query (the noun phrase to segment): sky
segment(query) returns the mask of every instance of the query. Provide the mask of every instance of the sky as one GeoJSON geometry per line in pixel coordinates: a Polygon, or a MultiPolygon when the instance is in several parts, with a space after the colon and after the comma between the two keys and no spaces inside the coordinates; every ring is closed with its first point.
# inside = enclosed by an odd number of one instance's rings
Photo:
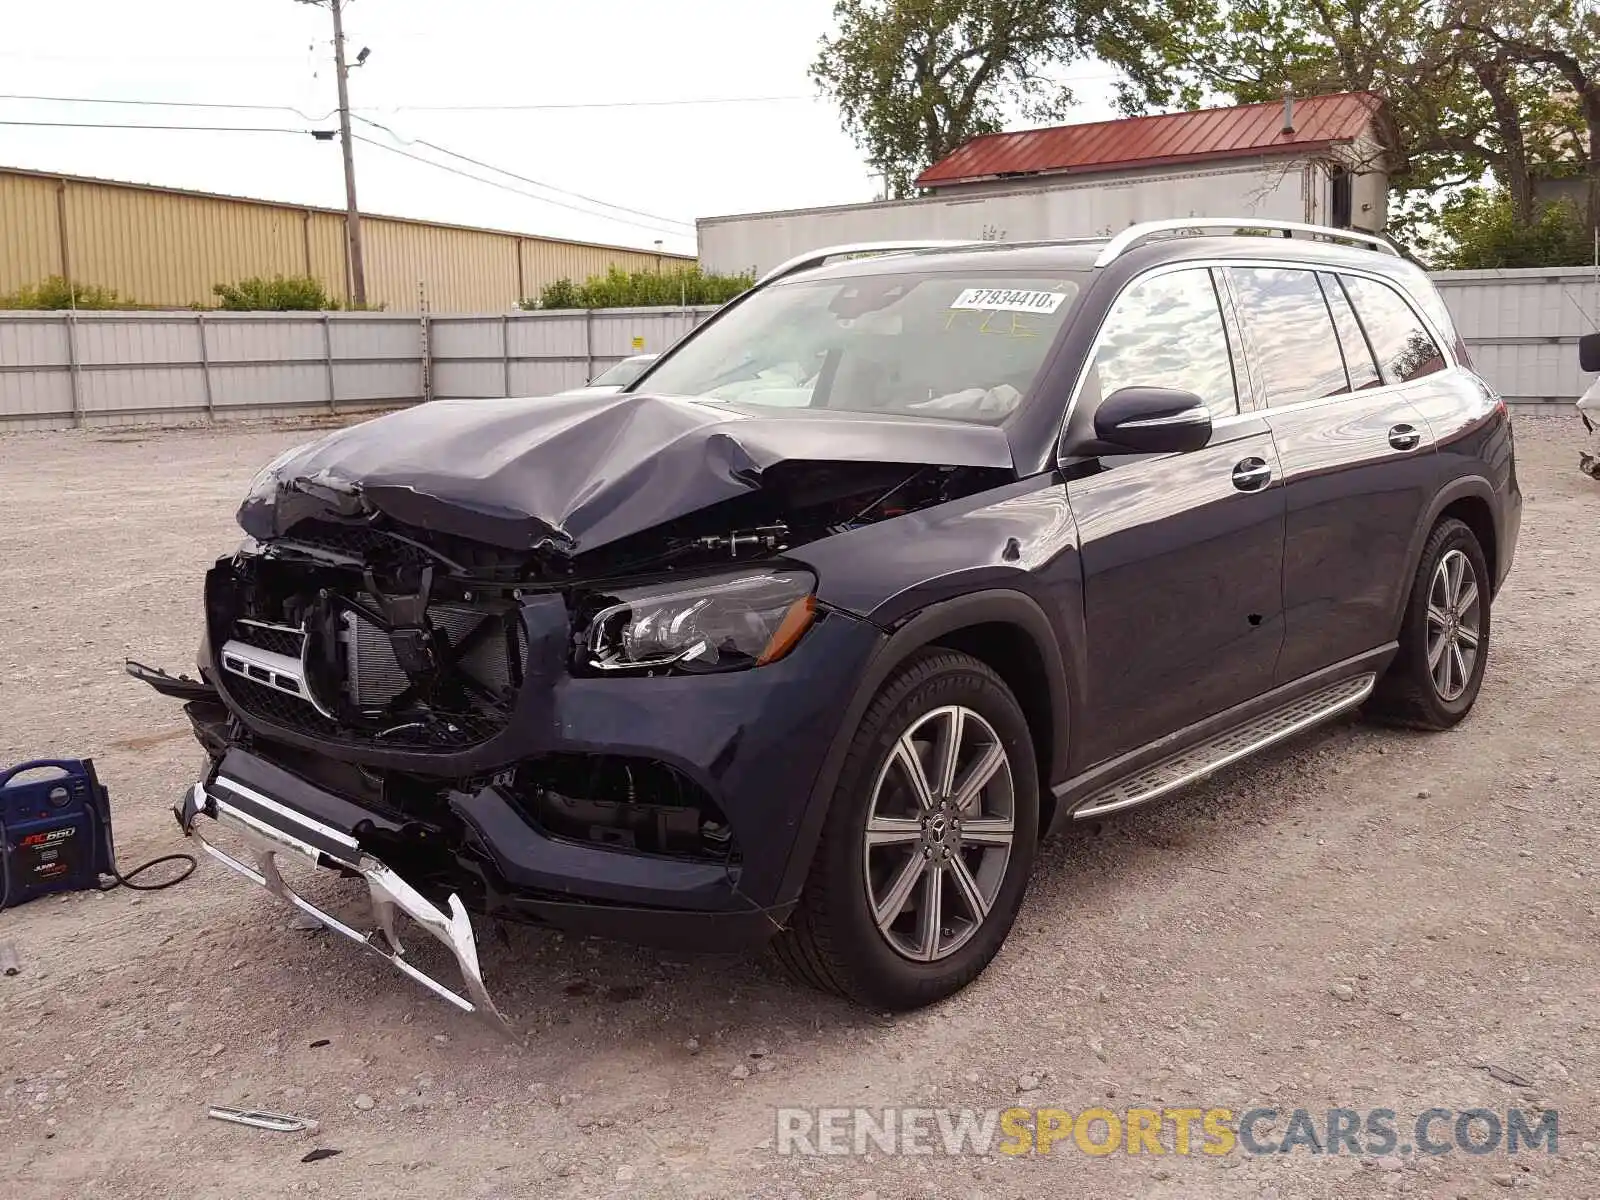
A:
{"type": "MultiPolygon", "coordinates": [[[[357,193],[363,211],[600,242],[693,253],[695,217],[869,201],[878,188],[835,110],[806,75],[821,38],[832,30],[832,0],[352,0],[344,11],[348,51],[371,48],[366,64],[350,72],[351,103],[356,121],[357,193]],[[405,157],[395,150],[497,181],[498,189],[405,157]],[[444,153],[438,147],[523,177],[516,180],[444,153]]],[[[345,203],[338,143],[316,140],[306,131],[338,127],[329,11],[297,0],[0,0],[0,164],[339,208],[345,203]],[[259,133],[32,127],[4,122],[122,123],[270,127],[291,132],[259,133]],[[16,95],[283,107],[256,110],[24,100],[16,95]]],[[[1064,71],[1081,99],[1074,121],[1112,117],[1110,72],[1090,62],[1064,71]]]]}

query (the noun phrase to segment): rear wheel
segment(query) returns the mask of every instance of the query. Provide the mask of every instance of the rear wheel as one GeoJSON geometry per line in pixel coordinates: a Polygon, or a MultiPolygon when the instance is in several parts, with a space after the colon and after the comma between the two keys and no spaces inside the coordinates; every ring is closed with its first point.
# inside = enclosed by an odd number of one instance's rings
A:
{"type": "Polygon", "coordinates": [[[964,987],[984,969],[1007,935],[1023,897],[1034,856],[1039,812],[1038,777],[1027,722],[1005,683],[981,661],[951,650],[920,651],[891,678],[866,712],[847,755],[802,899],[787,930],[773,943],[774,954],[790,974],[806,983],[879,1008],[908,1009],[934,1002],[964,987]]]}
{"type": "Polygon", "coordinates": [[[1380,720],[1421,729],[1444,730],[1461,721],[1475,704],[1487,661],[1490,635],[1490,577],[1482,551],[1470,527],[1452,517],[1439,523],[1429,537],[1413,585],[1401,631],[1399,652],[1375,692],[1368,711],[1380,720]]]}

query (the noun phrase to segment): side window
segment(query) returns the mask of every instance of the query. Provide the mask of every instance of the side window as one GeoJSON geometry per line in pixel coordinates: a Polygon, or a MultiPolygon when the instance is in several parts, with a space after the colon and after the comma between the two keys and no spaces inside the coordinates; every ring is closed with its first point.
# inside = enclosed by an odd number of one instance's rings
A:
{"type": "Polygon", "coordinates": [[[1298,268],[1230,268],[1229,275],[1259,368],[1267,407],[1278,407],[1347,392],[1350,386],[1330,312],[1314,272],[1298,268]]]}
{"type": "Polygon", "coordinates": [[[1200,268],[1167,273],[1134,283],[1120,299],[1106,323],[1091,377],[1096,377],[1101,398],[1126,386],[1181,388],[1202,398],[1216,419],[1239,412],[1233,364],[1217,294],[1209,269],[1200,268]]]}
{"type": "Polygon", "coordinates": [[[1333,317],[1352,390],[1357,391],[1381,385],[1381,378],[1371,349],[1338,278],[1329,274],[1318,274],[1333,317]]]}
{"type": "Polygon", "coordinates": [[[1445,361],[1433,338],[1411,305],[1388,285],[1359,276],[1341,276],[1342,281],[1375,353],[1386,385],[1404,382],[1444,369],[1445,361]]]}

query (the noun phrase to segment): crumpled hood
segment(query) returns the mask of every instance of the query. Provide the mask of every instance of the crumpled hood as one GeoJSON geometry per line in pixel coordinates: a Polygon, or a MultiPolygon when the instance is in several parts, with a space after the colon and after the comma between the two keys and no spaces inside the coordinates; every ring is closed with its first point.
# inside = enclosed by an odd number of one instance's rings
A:
{"type": "Polygon", "coordinates": [[[1013,469],[1009,442],[1000,428],[953,421],[811,409],[742,408],[724,403],[636,394],[434,401],[337,431],[283,456],[260,475],[237,515],[244,532],[263,540],[279,536],[303,518],[324,514],[355,516],[381,512],[399,522],[513,549],[549,548],[569,555],[589,550],[761,487],[762,473],[785,461],[871,462],[1013,469]]]}

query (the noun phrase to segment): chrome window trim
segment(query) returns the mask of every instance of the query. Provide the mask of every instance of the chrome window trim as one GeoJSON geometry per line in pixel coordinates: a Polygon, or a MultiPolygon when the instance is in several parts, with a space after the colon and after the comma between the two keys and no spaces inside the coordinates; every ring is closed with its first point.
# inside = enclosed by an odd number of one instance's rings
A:
{"type": "MultiPolygon", "coordinates": [[[[1274,257],[1228,258],[1224,257],[1188,260],[1157,265],[1130,278],[1119,290],[1109,305],[1080,368],[1057,432],[1056,465],[1061,466],[1071,460],[1060,453],[1067,429],[1077,409],[1087,378],[1101,348],[1109,321],[1130,289],[1147,280],[1182,270],[1263,267],[1324,271],[1366,278],[1387,286],[1404,301],[1433,339],[1449,369],[1460,369],[1461,365],[1449,340],[1442,337],[1436,325],[1404,289],[1383,272],[1350,266],[1312,263],[1301,257],[1274,257]]],[[[1353,397],[1367,397],[1395,393],[1411,386],[1414,380],[1272,407],[1263,407],[1213,421],[1214,427],[1228,425],[1245,417],[1258,418],[1347,401],[1353,397]]]]}

